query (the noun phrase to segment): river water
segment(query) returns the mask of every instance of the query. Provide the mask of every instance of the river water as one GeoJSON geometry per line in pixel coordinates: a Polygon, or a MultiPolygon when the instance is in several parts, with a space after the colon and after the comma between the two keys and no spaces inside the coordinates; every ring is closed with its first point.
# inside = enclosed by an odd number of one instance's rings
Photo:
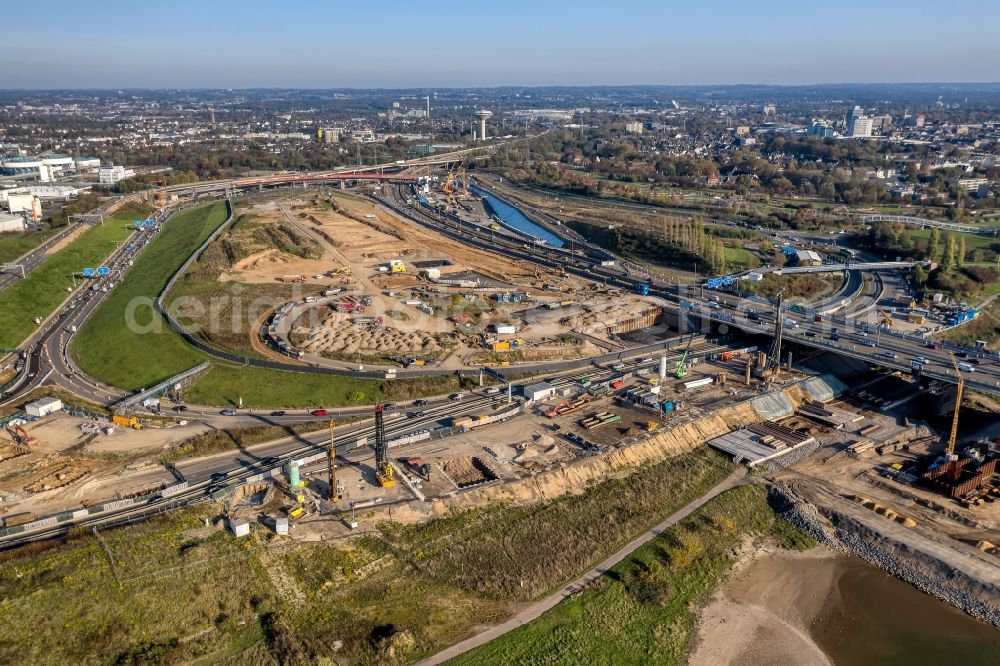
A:
{"type": "Polygon", "coordinates": [[[965,666],[1000,664],[1000,630],[980,622],[858,558],[846,557],[839,560],[833,588],[823,609],[808,627],[810,636],[835,664],[855,666],[882,666],[890,664],[905,664],[909,666],[943,666],[953,664],[965,666]]]}
{"type": "Polygon", "coordinates": [[[495,215],[506,225],[533,238],[545,241],[549,245],[562,248],[564,244],[561,239],[528,219],[516,208],[487,192],[475,187],[469,187],[471,191],[478,196],[484,197],[495,215]]]}

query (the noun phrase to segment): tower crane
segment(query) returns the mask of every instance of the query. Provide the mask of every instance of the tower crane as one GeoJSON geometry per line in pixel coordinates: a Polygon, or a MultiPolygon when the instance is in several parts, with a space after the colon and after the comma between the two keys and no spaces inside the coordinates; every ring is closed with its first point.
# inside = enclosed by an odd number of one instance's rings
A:
{"type": "Polygon", "coordinates": [[[954,354],[950,354],[953,365],[957,375],[958,380],[952,420],[951,428],[945,451],[946,456],[949,460],[954,458],[954,453],[957,436],[958,428],[960,407],[964,389],[964,376],[962,373],[954,354]]]}
{"type": "Polygon", "coordinates": [[[395,482],[393,469],[388,459],[384,428],[384,407],[380,403],[375,406],[375,472],[379,485],[383,488],[393,487],[395,482]]]}

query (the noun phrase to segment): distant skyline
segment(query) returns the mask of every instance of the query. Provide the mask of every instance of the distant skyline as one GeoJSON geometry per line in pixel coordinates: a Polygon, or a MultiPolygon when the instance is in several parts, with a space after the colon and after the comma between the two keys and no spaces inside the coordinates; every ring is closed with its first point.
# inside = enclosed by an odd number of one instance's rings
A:
{"type": "Polygon", "coordinates": [[[710,3],[549,1],[489,3],[382,0],[376,3],[338,3],[300,0],[272,3],[255,0],[178,0],[168,3],[107,1],[96,3],[42,0],[5,6],[4,66],[0,88],[334,88],[485,87],[505,85],[782,84],[933,82],[993,82],[1000,79],[1000,53],[994,32],[1000,23],[1000,3],[960,0],[945,3],[916,0],[907,2],[843,0],[833,3],[715,1],[710,3]]]}

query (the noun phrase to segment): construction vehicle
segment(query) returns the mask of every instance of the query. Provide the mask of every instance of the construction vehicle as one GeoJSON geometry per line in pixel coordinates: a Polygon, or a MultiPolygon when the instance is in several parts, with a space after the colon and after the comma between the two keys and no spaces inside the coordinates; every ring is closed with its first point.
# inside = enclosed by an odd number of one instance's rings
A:
{"type": "Polygon", "coordinates": [[[878,314],[880,315],[881,321],[886,327],[890,328],[894,326],[894,321],[892,317],[884,310],[879,310],[878,314]]]}
{"type": "Polygon", "coordinates": [[[394,259],[389,261],[389,268],[391,273],[401,273],[406,272],[406,267],[404,261],[394,259]]]}
{"type": "Polygon", "coordinates": [[[957,436],[960,408],[964,390],[964,383],[965,379],[954,354],[950,353],[950,355],[958,380],[951,427],[949,437],[947,441],[945,454],[948,460],[958,460],[954,453],[957,436]]]}
{"type": "Polygon", "coordinates": [[[674,372],[674,377],[678,379],[684,378],[689,373],[685,364],[695,335],[693,332],[689,339],[686,348],[678,362],[674,372]]]}
{"type": "Polygon", "coordinates": [[[655,432],[658,428],[658,422],[650,420],[645,423],[645,427],[646,431],[651,432],[655,432]]]}
{"type": "Polygon", "coordinates": [[[127,417],[118,415],[114,415],[112,418],[112,423],[137,430],[142,430],[142,425],[135,416],[127,417]]]}
{"type": "Polygon", "coordinates": [[[328,468],[329,490],[329,500],[334,503],[339,502],[343,495],[344,489],[344,485],[342,480],[338,479],[336,461],[336,451],[334,437],[334,429],[335,423],[332,418],[329,422],[329,435],[330,437],[328,449],[328,468]]]}
{"type": "Polygon", "coordinates": [[[387,488],[395,486],[394,472],[388,458],[384,427],[384,408],[382,404],[378,403],[375,408],[375,472],[377,481],[382,488],[387,488]]]}
{"type": "Polygon", "coordinates": [[[11,426],[13,430],[13,434],[17,443],[24,447],[31,447],[38,444],[38,439],[32,436],[19,424],[16,423],[11,426]]]}

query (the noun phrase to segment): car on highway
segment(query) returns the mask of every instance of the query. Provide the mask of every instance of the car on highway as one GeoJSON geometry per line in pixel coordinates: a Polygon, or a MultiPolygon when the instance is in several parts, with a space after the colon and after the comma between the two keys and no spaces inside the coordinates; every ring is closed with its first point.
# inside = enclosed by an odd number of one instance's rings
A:
{"type": "Polygon", "coordinates": [[[329,413],[326,409],[320,408],[321,409],[316,409],[311,411],[310,414],[313,416],[322,417],[320,416],[325,416],[329,413]]]}
{"type": "Polygon", "coordinates": [[[233,416],[237,415],[237,410],[230,408],[226,408],[228,409],[223,409],[220,413],[221,415],[226,416],[233,416]]]}
{"type": "Polygon", "coordinates": [[[450,396],[449,399],[453,401],[458,401],[463,399],[464,397],[464,393],[455,393],[450,396]]]}
{"type": "Polygon", "coordinates": [[[882,353],[881,356],[891,360],[895,360],[898,356],[895,352],[888,351],[882,353]]]}
{"type": "Polygon", "coordinates": [[[914,364],[927,364],[929,361],[925,358],[921,356],[917,356],[913,361],[914,364]]]}
{"type": "Polygon", "coordinates": [[[494,386],[493,387],[489,387],[485,389],[485,393],[490,395],[494,395],[500,393],[501,388],[494,386]]]}
{"type": "Polygon", "coordinates": [[[877,346],[877,345],[876,341],[869,338],[867,338],[862,342],[867,346],[873,347],[877,346]]]}
{"type": "Polygon", "coordinates": [[[394,410],[397,408],[397,404],[394,402],[388,402],[383,404],[383,409],[388,411],[389,410],[394,410]]]}
{"type": "Polygon", "coordinates": [[[808,337],[817,337],[817,333],[814,331],[805,331],[805,336],[808,337]]]}
{"type": "Polygon", "coordinates": [[[285,416],[286,412],[283,410],[275,410],[277,411],[272,411],[270,415],[274,417],[278,417],[285,416]]]}
{"type": "Polygon", "coordinates": [[[226,480],[228,477],[228,472],[214,472],[210,478],[213,483],[226,480]]]}
{"type": "Polygon", "coordinates": [[[428,404],[428,401],[424,399],[420,399],[413,402],[413,406],[417,407],[424,406],[428,404]]]}
{"type": "Polygon", "coordinates": [[[932,342],[928,342],[926,346],[929,349],[937,349],[938,345],[937,344],[932,342]]]}
{"type": "Polygon", "coordinates": [[[182,412],[186,412],[189,408],[185,405],[176,405],[173,409],[173,411],[180,413],[182,412]]]}
{"type": "Polygon", "coordinates": [[[266,465],[272,465],[277,464],[280,460],[280,458],[276,456],[270,456],[261,461],[261,464],[266,465]]]}

